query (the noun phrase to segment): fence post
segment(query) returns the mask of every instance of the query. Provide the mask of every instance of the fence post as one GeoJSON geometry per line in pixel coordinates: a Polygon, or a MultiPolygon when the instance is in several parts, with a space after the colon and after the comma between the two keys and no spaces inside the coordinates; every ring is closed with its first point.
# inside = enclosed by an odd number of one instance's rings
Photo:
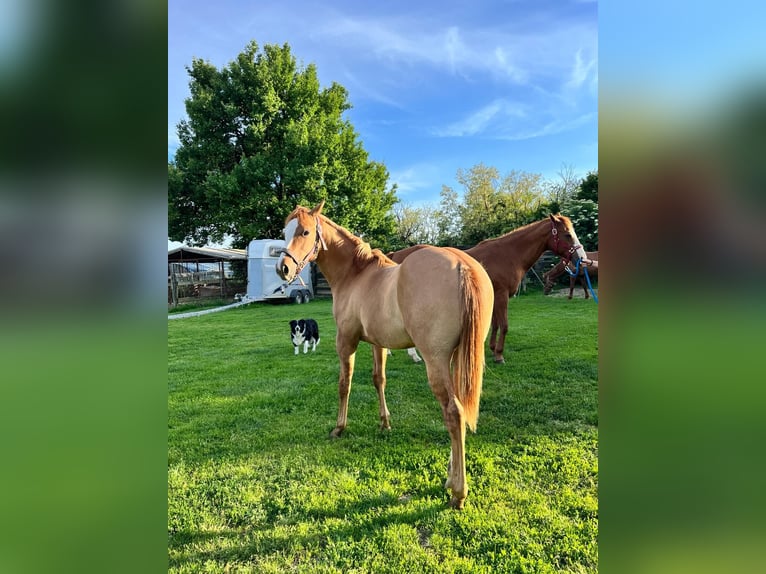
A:
{"type": "Polygon", "coordinates": [[[171,264],[171,293],[172,303],[174,307],[178,307],[178,283],[176,275],[176,264],[171,264]]]}

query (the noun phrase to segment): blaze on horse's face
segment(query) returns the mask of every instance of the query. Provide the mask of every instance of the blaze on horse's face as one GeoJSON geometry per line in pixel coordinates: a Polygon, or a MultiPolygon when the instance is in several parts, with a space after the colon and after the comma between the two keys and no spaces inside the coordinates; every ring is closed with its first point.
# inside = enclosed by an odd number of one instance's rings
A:
{"type": "Polygon", "coordinates": [[[587,260],[586,254],[576,234],[570,219],[567,217],[559,215],[558,216],[550,215],[550,219],[557,230],[558,236],[558,240],[566,250],[570,250],[569,259],[574,263],[580,260],[587,260]]]}
{"type": "Polygon", "coordinates": [[[318,217],[325,202],[322,202],[310,211],[303,208],[296,209],[286,223],[284,231],[287,246],[284,253],[280,257],[276,265],[277,274],[284,280],[291,282],[300,272],[303,266],[316,259],[318,244],[320,240],[318,236],[318,217]]]}

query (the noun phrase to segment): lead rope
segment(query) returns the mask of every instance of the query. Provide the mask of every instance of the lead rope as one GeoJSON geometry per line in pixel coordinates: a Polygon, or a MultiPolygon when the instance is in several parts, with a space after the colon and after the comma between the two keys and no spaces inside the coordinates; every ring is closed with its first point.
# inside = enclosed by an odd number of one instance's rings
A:
{"type": "MultiPolygon", "coordinates": [[[[593,290],[587,269],[587,264],[583,268],[583,270],[587,284],[589,290],[595,303],[598,304],[598,298],[593,290]]],[[[580,265],[581,261],[582,260],[578,259],[574,273],[570,270],[568,264],[565,268],[566,272],[572,277],[577,277],[579,273],[580,265]]]]}

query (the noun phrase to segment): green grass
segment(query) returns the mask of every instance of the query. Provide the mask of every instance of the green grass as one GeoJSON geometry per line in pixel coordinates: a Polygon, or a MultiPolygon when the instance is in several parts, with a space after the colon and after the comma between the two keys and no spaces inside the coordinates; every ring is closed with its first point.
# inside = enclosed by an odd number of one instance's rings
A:
{"type": "Polygon", "coordinates": [[[428,388],[423,364],[414,364],[403,350],[389,358],[387,396],[393,430],[384,433],[378,429],[378,402],[371,380],[371,355],[368,344],[360,344],[349,406],[349,425],[341,440],[328,439],[337,415],[338,360],[334,350],[335,327],[329,299],[298,306],[256,304],[221,313],[169,322],[168,546],[170,572],[392,572],[597,572],[597,307],[592,301],[551,298],[533,292],[510,301],[510,324],[503,365],[492,364],[489,352],[477,433],[466,436],[466,457],[469,492],[463,512],[447,509],[448,494],[443,488],[450,445],[438,404],[428,388]],[[310,316],[318,321],[322,339],[316,354],[293,356],[288,320],[310,316]]]}

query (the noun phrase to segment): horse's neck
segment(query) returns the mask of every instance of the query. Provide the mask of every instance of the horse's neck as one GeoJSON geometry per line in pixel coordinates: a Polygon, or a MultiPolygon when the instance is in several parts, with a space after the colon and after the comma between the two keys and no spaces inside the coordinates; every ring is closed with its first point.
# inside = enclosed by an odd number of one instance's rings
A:
{"type": "Polygon", "coordinates": [[[548,235],[550,231],[550,225],[547,219],[529,225],[490,241],[504,253],[511,254],[525,272],[532,267],[547,248],[548,235]]]}
{"type": "Polygon", "coordinates": [[[321,248],[316,261],[318,266],[332,288],[338,286],[342,280],[354,273],[353,259],[356,248],[355,242],[351,240],[352,237],[348,231],[328,222],[327,218],[323,218],[322,225],[322,236],[328,249],[321,248]]]}

